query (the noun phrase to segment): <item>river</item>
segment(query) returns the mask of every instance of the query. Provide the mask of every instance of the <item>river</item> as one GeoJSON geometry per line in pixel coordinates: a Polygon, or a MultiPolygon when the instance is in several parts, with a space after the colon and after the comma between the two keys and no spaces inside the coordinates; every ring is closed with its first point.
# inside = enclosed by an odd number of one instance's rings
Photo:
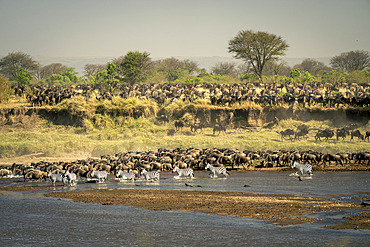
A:
{"type": "MultiPolygon", "coordinates": [[[[370,230],[335,230],[322,228],[326,225],[335,225],[344,222],[343,217],[357,210],[351,210],[336,212],[320,212],[308,216],[323,219],[319,222],[306,224],[282,226],[255,219],[223,216],[192,212],[144,210],[122,205],[106,205],[71,202],[69,200],[42,196],[39,191],[11,192],[0,195],[0,246],[309,246],[370,246],[370,230]]],[[[369,178],[370,173],[358,172],[317,172],[311,177],[305,178],[301,181],[285,172],[232,172],[229,178],[209,179],[206,172],[195,172],[195,179],[174,179],[172,173],[164,172],[159,182],[147,182],[140,180],[134,182],[118,182],[112,178],[106,184],[98,184],[82,181],[75,187],[65,187],[59,184],[55,187],[55,191],[80,190],[91,188],[124,188],[147,189],[200,190],[269,193],[284,193],[338,200],[347,200],[347,195],[360,195],[370,192],[369,178]],[[195,187],[185,186],[187,182],[195,187]]],[[[32,182],[24,183],[22,178],[0,179],[0,186],[16,185],[37,186],[50,188],[51,182],[32,182]]],[[[361,211],[369,210],[364,207],[361,211]]]]}

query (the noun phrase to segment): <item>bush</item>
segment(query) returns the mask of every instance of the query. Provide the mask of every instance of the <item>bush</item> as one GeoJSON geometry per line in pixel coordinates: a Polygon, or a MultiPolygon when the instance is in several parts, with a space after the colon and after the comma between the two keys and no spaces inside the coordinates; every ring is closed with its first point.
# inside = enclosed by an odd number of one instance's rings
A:
{"type": "Polygon", "coordinates": [[[8,102],[11,93],[11,89],[10,82],[4,77],[0,76],[0,103],[8,102]]]}

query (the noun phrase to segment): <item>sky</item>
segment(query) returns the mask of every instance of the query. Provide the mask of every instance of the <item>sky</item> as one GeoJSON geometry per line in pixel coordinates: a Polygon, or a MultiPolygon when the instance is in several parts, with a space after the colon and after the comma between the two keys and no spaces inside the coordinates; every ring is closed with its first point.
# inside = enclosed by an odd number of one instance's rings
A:
{"type": "Polygon", "coordinates": [[[229,57],[233,56],[228,51],[228,42],[243,30],[263,31],[280,36],[290,45],[286,52],[286,57],[297,58],[309,58],[332,57],[351,50],[361,50],[370,51],[370,0],[252,0],[93,0],[0,0],[0,55],[4,56],[11,52],[20,51],[33,56],[63,57],[110,56],[114,58],[125,55],[129,51],[149,52],[152,57],[210,57],[214,56],[229,57]]]}

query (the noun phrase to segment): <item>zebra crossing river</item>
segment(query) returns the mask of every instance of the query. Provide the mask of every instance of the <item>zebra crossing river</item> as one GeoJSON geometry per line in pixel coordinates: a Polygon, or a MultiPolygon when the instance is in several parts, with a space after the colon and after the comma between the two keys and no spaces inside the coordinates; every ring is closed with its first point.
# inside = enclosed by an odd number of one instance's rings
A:
{"type": "MultiPolygon", "coordinates": [[[[316,213],[310,216],[322,219],[320,222],[308,224],[281,226],[254,219],[207,214],[194,212],[160,211],[144,210],[122,205],[107,205],[74,202],[64,199],[44,197],[37,192],[4,192],[0,194],[0,246],[148,246],[308,246],[370,246],[370,230],[335,230],[322,228],[323,226],[343,223],[343,217],[355,211],[328,212],[316,213]]],[[[134,182],[119,182],[110,177],[106,183],[101,184],[82,181],[75,187],[65,187],[61,184],[52,188],[51,182],[32,182],[25,185],[40,186],[58,191],[73,190],[81,190],[91,188],[119,188],[222,191],[272,193],[283,193],[331,199],[345,199],[345,195],[362,195],[370,192],[369,173],[353,172],[315,172],[311,179],[304,177],[301,181],[285,172],[231,172],[229,178],[208,178],[208,172],[195,172],[195,179],[174,179],[174,173],[162,173],[159,181],[149,182],[140,179],[134,182]],[[185,182],[194,186],[185,186],[185,182]]],[[[22,178],[0,179],[0,186],[17,185],[24,185],[22,178]]]]}

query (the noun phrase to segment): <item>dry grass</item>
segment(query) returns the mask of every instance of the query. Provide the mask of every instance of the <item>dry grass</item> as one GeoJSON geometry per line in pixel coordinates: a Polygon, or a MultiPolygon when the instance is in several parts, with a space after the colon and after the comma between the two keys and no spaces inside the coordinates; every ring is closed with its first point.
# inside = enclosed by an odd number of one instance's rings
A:
{"type": "MultiPolygon", "coordinates": [[[[314,140],[315,131],[310,132],[307,139],[302,139],[298,141],[282,140],[277,132],[287,128],[296,128],[303,123],[312,128],[337,128],[338,124],[334,125],[332,121],[312,121],[304,122],[290,119],[280,121],[278,126],[271,128],[237,128],[227,127],[227,133],[214,135],[212,128],[206,128],[200,133],[192,133],[189,127],[185,127],[182,132],[174,132],[174,122],[164,123],[159,123],[154,119],[159,109],[157,104],[151,100],[125,99],[115,98],[111,101],[98,101],[94,99],[87,100],[77,97],[73,99],[52,107],[44,107],[53,112],[68,111],[73,115],[82,117],[82,126],[78,127],[55,125],[51,122],[41,118],[37,115],[14,117],[11,125],[3,125],[0,130],[0,158],[34,154],[39,154],[44,157],[53,157],[62,156],[67,153],[81,152],[96,156],[126,151],[135,151],[156,150],[160,148],[233,148],[241,150],[310,150],[335,153],[340,152],[354,152],[370,150],[370,142],[351,140],[348,136],[345,141],[332,139],[327,142],[314,140]]],[[[166,112],[175,119],[181,118],[187,122],[193,121],[195,112],[201,110],[222,110],[251,108],[256,109],[262,109],[261,106],[252,104],[228,106],[212,106],[205,99],[191,103],[182,101],[168,102],[165,106],[166,112]]],[[[27,107],[22,98],[13,98],[7,107],[20,105],[27,107]]],[[[370,123],[359,127],[362,133],[370,128],[370,123]]]]}

